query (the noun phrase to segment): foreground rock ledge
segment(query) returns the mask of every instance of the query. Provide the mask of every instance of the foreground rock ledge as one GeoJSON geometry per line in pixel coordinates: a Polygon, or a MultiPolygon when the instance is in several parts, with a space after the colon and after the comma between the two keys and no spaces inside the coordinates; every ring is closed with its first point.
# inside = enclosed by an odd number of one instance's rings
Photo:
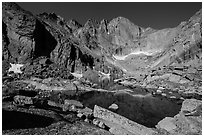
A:
{"type": "Polygon", "coordinates": [[[123,134],[127,134],[144,135],[152,135],[157,133],[157,132],[150,128],[148,128],[139,124],[136,123],[122,116],[112,112],[99,106],[95,105],[94,108],[94,117],[100,118],[104,120],[103,122],[108,126],[111,126],[109,132],[113,131],[112,129],[114,129],[114,135],[115,133],[116,135],[115,131],[119,131],[121,130],[117,130],[117,127],[124,130],[123,134]]]}

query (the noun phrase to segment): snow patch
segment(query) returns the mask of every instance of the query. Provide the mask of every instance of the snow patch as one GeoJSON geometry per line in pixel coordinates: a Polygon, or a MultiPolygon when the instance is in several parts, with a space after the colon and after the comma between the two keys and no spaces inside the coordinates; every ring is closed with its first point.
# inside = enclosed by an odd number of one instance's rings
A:
{"type": "Polygon", "coordinates": [[[146,51],[148,52],[142,51],[134,51],[130,53],[127,55],[122,56],[114,55],[112,56],[117,60],[125,60],[128,56],[133,55],[143,54],[149,56],[154,54],[159,51],[154,51],[150,50],[152,51],[146,51]]]}
{"type": "Polygon", "coordinates": [[[79,78],[83,77],[83,74],[81,73],[73,72],[75,73],[71,73],[74,77],[79,78]]]}
{"type": "Polygon", "coordinates": [[[10,72],[13,71],[15,73],[21,73],[23,72],[19,69],[24,65],[22,64],[14,64],[10,63],[11,67],[11,69],[10,67],[8,71],[10,72]]]}

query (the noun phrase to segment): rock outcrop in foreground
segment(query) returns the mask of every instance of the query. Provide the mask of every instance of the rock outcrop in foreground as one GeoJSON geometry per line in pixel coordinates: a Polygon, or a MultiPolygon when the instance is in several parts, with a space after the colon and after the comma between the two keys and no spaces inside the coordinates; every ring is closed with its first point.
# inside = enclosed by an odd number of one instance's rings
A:
{"type": "Polygon", "coordinates": [[[88,20],[83,26],[74,20],[66,20],[54,13],[43,13],[38,15],[34,15],[30,12],[23,9],[15,3],[9,3],[3,2],[2,7],[2,84],[3,134],[174,134],[202,134],[202,10],[200,10],[187,21],[183,22],[174,28],[169,28],[158,30],[137,26],[127,19],[122,17],[116,18],[110,21],[104,20],[100,22],[93,20],[88,20]]]}

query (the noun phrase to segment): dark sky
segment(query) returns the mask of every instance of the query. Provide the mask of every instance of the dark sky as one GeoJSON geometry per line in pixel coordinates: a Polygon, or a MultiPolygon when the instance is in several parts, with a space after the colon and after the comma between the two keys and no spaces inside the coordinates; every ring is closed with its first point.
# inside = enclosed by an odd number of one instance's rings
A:
{"type": "Polygon", "coordinates": [[[133,22],[136,25],[143,27],[151,27],[155,29],[161,29],[171,27],[176,27],[182,21],[188,20],[191,16],[195,14],[198,10],[202,8],[202,2],[193,2],[195,3],[185,2],[187,3],[182,2],[178,3],[179,2],[170,3],[166,2],[162,3],[156,2],[153,3],[147,2],[142,3],[142,2],[98,2],[93,3],[91,2],[84,2],[86,3],[78,2],[76,3],[70,2],[19,2],[18,4],[23,8],[30,11],[34,14],[45,12],[54,12],[62,17],[67,20],[72,19],[77,20],[80,24],[84,24],[88,19],[93,18],[100,22],[103,18],[104,19],[110,20],[116,17],[121,16],[126,18],[133,22]]]}

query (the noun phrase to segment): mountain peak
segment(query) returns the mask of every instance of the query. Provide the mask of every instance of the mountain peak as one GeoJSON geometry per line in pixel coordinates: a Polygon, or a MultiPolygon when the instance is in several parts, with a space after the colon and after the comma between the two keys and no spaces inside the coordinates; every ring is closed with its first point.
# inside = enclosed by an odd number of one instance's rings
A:
{"type": "MultiPolygon", "coordinates": [[[[74,20],[66,20],[54,13],[43,13],[39,15],[34,15],[24,10],[14,3],[3,3],[2,20],[2,57],[3,67],[2,76],[4,97],[3,102],[5,111],[15,108],[11,115],[5,116],[3,128],[5,134],[14,133],[26,134],[41,133],[45,128],[45,135],[51,128],[53,135],[61,127],[70,128],[72,122],[83,122],[82,120],[89,122],[85,127],[80,125],[74,129],[64,130],[57,133],[58,134],[63,133],[91,133],[92,124],[99,126],[101,131],[109,130],[113,134],[146,134],[148,129],[153,134],[159,134],[163,133],[168,134],[198,134],[202,133],[200,111],[200,107],[199,112],[196,117],[192,116],[188,119],[187,115],[179,116],[185,108],[191,107],[193,115],[195,110],[195,104],[200,105],[195,102],[196,98],[201,103],[202,94],[202,9],[188,20],[177,27],[158,30],[147,28],[146,29],[136,25],[126,18],[122,17],[113,18],[110,22],[103,20],[100,22],[90,18],[83,26],[74,20]],[[48,111],[51,119],[43,121],[43,125],[38,125],[39,121],[27,121],[33,125],[25,127],[25,114],[31,111],[32,114],[47,115],[43,119],[49,116],[44,113],[48,111]],[[90,110],[99,103],[104,109],[103,114],[97,110],[90,110]],[[17,111],[25,113],[21,115],[18,123],[15,123],[15,115],[17,111]],[[111,115],[106,109],[112,109],[110,122],[106,117],[111,115]],[[61,118],[56,119],[52,122],[57,112],[61,118]],[[76,118],[75,111],[79,114],[81,119],[76,118]],[[114,102],[116,109],[110,107],[114,102]],[[66,115],[70,111],[75,112],[70,115],[66,115]],[[170,116],[170,122],[164,120],[170,116]],[[88,116],[83,112],[87,112],[86,107],[88,107],[88,116]],[[83,132],[81,129],[86,130],[91,129],[87,132],[83,132]],[[54,109],[56,113],[50,113],[54,109]],[[95,115],[95,112],[99,114],[99,117],[95,115]],[[38,132],[30,132],[30,129],[38,132]],[[72,131],[80,129],[79,132],[72,131]],[[14,120],[9,126],[8,123],[14,120]],[[30,105],[33,109],[28,109],[30,105]],[[115,126],[115,122],[120,126],[115,126]],[[171,125],[166,127],[166,123],[171,125]],[[11,69],[8,68],[11,63],[11,69]],[[9,121],[8,118],[14,118],[9,121]],[[22,128],[26,130],[17,130],[22,128]],[[113,124],[106,123],[112,122],[113,124]]],[[[189,110],[188,116],[192,113],[189,110]]],[[[40,119],[35,116],[33,119],[40,119]]],[[[98,131],[93,133],[101,134],[98,131]]],[[[75,11],[79,12],[80,8],[75,11]]]]}

